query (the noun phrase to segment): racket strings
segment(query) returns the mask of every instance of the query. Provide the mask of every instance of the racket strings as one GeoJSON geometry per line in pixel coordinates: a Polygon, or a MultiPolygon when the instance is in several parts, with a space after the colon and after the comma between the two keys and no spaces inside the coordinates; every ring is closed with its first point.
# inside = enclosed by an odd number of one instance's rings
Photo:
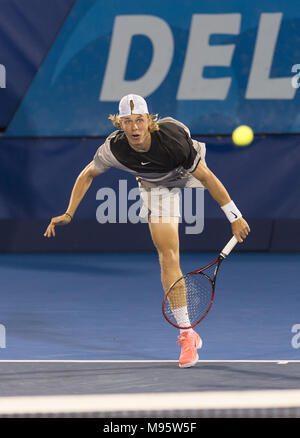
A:
{"type": "Polygon", "coordinates": [[[165,314],[171,323],[180,328],[188,328],[198,323],[206,314],[212,304],[213,294],[213,289],[212,279],[214,278],[215,266],[214,264],[202,272],[190,274],[183,277],[175,283],[168,293],[165,303],[165,314]]]}

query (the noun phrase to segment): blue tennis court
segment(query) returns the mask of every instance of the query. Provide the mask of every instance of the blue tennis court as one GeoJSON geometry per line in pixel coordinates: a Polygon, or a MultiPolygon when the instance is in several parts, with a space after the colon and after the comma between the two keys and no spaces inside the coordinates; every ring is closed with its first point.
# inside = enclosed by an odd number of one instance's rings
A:
{"type": "MultiPolygon", "coordinates": [[[[158,260],[156,253],[120,254],[13,254],[0,256],[1,288],[1,322],[6,328],[6,348],[0,349],[0,358],[14,360],[34,359],[39,360],[53,359],[58,360],[177,360],[180,351],[176,343],[179,331],[166,322],[161,312],[162,292],[158,260]]],[[[298,270],[300,254],[232,253],[220,269],[213,308],[197,329],[203,340],[203,347],[200,353],[200,360],[279,360],[300,359],[300,354],[296,338],[297,334],[292,332],[292,328],[300,322],[299,317],[300,311],[298,270]]],[[[183,272],[188,272],[203,265],[212,258],[213,253],[183,253],[181,260],[183,272]]]]}
{"type": "MultiPolygon", "coordinates": [[[[156,253],[122,254],[102,254],[0,255],[2,296],[1,323],[6,329],[6,348],[0,348],[0,417],[54,416],[118,418],[232,417],[292,417],[299,416],[299,353],[296,328],[299,321],[297,270],[300,254],[233,253],[222,265],[214,306],[208,316],[197,328],[204,341],[199,362],[192,368],[185,370],[178,367],[179,348],[176,344],[177,330],[165,321],[161,312],[162,294],[156,253]]],[[[187,271],[202,265],[211,257],[211,253],[183,253],[182,268],[187,271]]]]}
{"type": "MultiPolygon", "coordinates": [[[[85,0],[0,0],[0,405],[0,417],[34,416],[149,417],[300,417],[300,208],[299,197],[300,80],[299,65],[300,3],[277,0],[229,1],[170,0],[153,2],[85,0]],[[212,263],[233,236],[240,242],[221,265],[216,282],[216,293],[212,309],[196,328],[204,343],[197,359],[198,336],[185,332],[178,341],[179,330],[167,322],[162,313],[163,285],[167,289],[179,276],[178,240],[180,244],[180,266],[186,274],[212,263]]],[[[194,307],[199,312],[204,301],[204,290],[178,282],[168,297],[172,316],[181,327],[191,325],[189,290],[202,292],[194,307]]]]}

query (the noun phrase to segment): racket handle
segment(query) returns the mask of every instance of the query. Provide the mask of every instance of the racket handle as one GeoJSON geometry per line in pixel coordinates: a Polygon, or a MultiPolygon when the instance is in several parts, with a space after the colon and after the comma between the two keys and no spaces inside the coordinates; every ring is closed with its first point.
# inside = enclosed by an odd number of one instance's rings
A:
{"type": "Polygon", "coordinates": [[[238,242],[235,236],[234,235],[223,249],[220,254],[220,255],[224,258],[229,255],[232,250],[238,242]]]}

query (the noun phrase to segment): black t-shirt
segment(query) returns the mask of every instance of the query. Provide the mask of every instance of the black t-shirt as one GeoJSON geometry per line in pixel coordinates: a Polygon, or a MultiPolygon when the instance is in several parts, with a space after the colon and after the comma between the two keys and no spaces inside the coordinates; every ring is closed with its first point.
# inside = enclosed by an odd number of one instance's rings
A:
{"type": "Polygon", "coordinates": [[[136,176],[148,181],[168,181],[178,177],[186,176],[195,170],[200,160],[205,158],[205,144],[192,140],[188,128],[180,122],[170,117],[158,120],[159,130],[151,133],[151,146],[148,152],[136,152],[129,144],[125,134],[122,130],[115,131],[107,137],[106,141],[98,149],[94,157],[94,164],[96,169],[101,173],[112,167],[121,169],[129,172],[136,176]]]}
{"type": "Polygon", "coordinates": [[[193,165],[197,152],[194,148],[191,138],[184,128],[172,122],[167,121],[165,122],[161,121],[159,124],[159,131],[154,131],[151,135],[151,146],[148,152],[138,152],[131,148],[123,131],[119,131],[116,135],[110,142],[111,152],[118,161],[128,168],[139,173],[154,173],[152,172],[165,173],[181,166],[185,169],[189,169],[193,165]]]}

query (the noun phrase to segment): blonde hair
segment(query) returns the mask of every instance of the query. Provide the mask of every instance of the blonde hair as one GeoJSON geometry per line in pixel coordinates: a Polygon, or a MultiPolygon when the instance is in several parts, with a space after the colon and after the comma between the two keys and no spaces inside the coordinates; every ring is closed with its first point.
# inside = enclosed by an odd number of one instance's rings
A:
{"type": "MultiPolygon", "coordinates": [[[[150,132],[151,133],[159,130],[158,119],[158,114],[147,114],[148,119],[150,122],[149,130],[150,132]]],[[[120,123],[120,116],[118,115],[109,115],[109,117],[108,117],[112,122],[113,126],[119,129],[122,129],[120,123]]]]}

